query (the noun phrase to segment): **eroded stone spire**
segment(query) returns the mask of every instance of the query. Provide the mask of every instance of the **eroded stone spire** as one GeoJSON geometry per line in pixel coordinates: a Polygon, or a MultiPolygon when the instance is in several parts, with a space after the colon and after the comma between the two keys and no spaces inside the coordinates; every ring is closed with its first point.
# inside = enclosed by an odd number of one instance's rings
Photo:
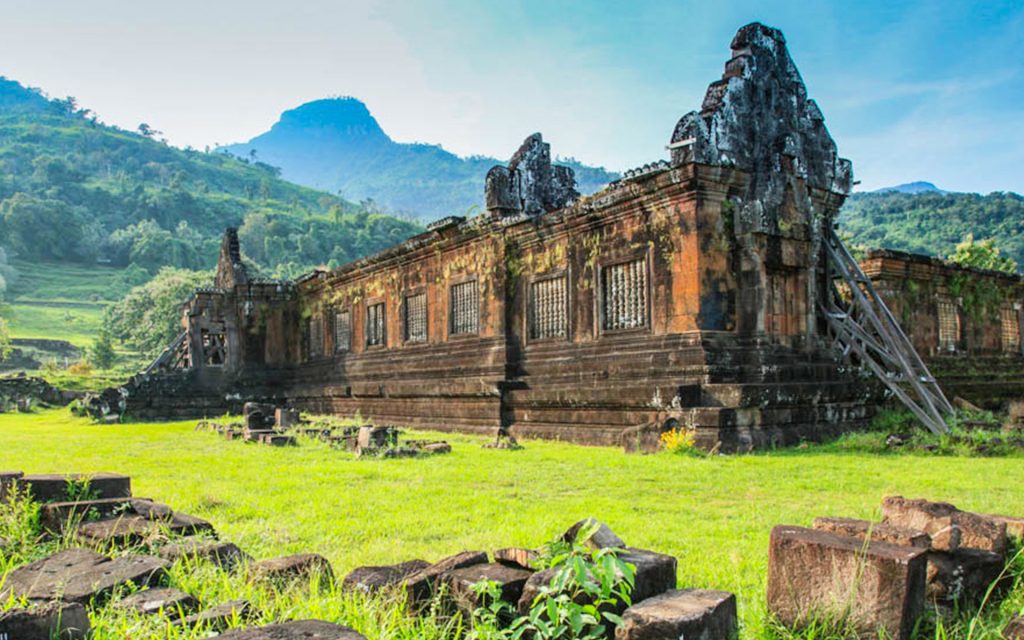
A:
{"type": "Polygon", "coordinates": [[[215,286],[219,288],[230,289],[237,285],[248,284],[248,276],[247,269],[242,260],[240,252],[240,244],[236,228],[227,228],[222,239],[221,247],[215,279],[215,286]]]}
{"type": "Polygon", "coordinates": [[[485,201],[488,210],[499,212],[503,215],[514,215],[520,213],[538,215],[564,207],[578,198],[574,173],[571,168],[551,164],[550,145],[544,142],[540,133],[535,133],[527,138],[512,157],[507,167],[499,165],[492,168],[487,175],[485,185],[485,201]]]}
{"type": "Polygon", "coordinates": [[[836,146],[825,126],[823,117],[816,103],[810,99],[798,70],[790,57],[781,31],[755,22],[740,29],[731,43],[732,56],[725,66],[723,77],[709,86],[700,111],[690,112],[681,118],[674,130],[670,147],[674,164],[693,162],[717,165],[733,165],[751,174],[750,186],[742,207],[754,218],[772,219],[785,200],[787,182],[791,177],[802,178],[808,186],[845,194],[851,189],[852,167],[850,161],[838,157],[836,146]]]}

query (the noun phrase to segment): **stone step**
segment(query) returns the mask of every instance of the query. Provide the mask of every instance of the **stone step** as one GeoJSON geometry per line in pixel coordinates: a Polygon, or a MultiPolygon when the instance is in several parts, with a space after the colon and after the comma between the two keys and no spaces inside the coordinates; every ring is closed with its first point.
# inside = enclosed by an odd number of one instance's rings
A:
{"type": "Polygon", "coordinates": [[[109,545],[120,547],[132,546],[163,535],[183,536],[205,534],[215,534],[213,526],[207,521],[182,513],[174,513],[168,518],[156,519],[137,514],[131,514],[110,519],[83,523],[77,528],[76,536],[81,542],[91,546],[102,547],[109,545]]]}
{"type": "Polygon", "coordinates": [[[15,569],[8,574],[0,594],[0,600],[6,600],[12,597],[43,601],[56,600],[86,604],[95,597],[105,597],[118,587],[130,582],[136,586],[142,587],[157,583],[164,578],[171,563],[158,557],[135,555],[125,556],[112,559],[87,549],[71,548],[15,569]]]}
{"type": "Polygon", "coordinates": [[[64,502],[81,499],[86,496],[91,499],[131,498],[131,480],[129,476],[113,473],[72,473],[70,474],[41,474],[25,475],[18,480],[19,485],[27,486],[29,495],[37,502],[64,502]]]}
{"type": "Polygon", "coordinates": [[[738,407],[772,407],[792,405],[807,405],[856,400],[863,391],[856,385],[851,385],[847,380],[826,382],[794,383],[730,383],[701,385],[702,395],[701,404],[707,406],[738,407]]]}

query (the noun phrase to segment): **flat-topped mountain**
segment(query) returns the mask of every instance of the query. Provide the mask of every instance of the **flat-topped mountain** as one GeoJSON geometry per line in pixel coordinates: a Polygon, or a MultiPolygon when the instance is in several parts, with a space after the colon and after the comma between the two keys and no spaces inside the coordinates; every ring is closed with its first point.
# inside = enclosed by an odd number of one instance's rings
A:
{"type": "MultiPolygon", "coordinates": [[[[247,142],[224,147],[239,157],[253,158],[280,168],[285,178],[304,185],[333,192],[341,191],[345,198],[356,200],[371,199],[388,209],[430,220],[453,214],[463,214],[472,207],[483,205],[483,184],[487,171],[501,161],[485,156],[460,157],[437,145],[397,142],[390,138],[363,103],[351,97],[316,100],[285,112],[269,131],[247,142]]],[[[591,193],[619,176],[602,168],[589,167],[571,159],[557,162],[574,168],[580,193],[591,193]]]]}

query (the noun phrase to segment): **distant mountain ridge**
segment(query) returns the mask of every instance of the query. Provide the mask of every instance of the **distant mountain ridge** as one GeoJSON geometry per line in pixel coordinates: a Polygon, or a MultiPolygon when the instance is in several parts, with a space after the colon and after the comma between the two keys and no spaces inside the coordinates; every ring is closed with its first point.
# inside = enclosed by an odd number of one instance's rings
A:
{"type": "MultiPolygon", "coordinates": [[[[222,148],[242,158],[253,158],[280,168],[284,178],[310,187],[338,193],[351,200],[371,199],[388,210],[430,220],[449,215],[460,215],[483,203],[484,176],[491,167],[504,161],[482,156],[459,157],[438,145],[396,142],[390,138],[364,104],[355,97],[318,99],[284,112],[270,130],[244,143],[228,145],[222,148]]],[[[603,168],[586,166],[572,158],[556,162],[574,168],[581,193],[591,193],[620,176],[603,168]]]]}
{"type": "Polygon", "coordinates": [[[943,194],[950,193],[939,188],[931,182],[923,181],[913,181],[915,182],[906,183],[894,186],[881,188],[870,193],[886,193],[893,192],[913,194],[926,193],[936,193],[943,194]]]}

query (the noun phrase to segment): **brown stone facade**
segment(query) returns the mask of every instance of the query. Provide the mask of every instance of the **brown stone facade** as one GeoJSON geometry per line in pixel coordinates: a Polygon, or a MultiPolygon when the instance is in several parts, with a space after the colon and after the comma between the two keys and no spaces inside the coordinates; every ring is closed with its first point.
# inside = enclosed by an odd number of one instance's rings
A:
{"type": "Polygon", "coordinates": [[[870,251],[861,262],[861,266],[889,307],[920,355],[925,359],[949,397],[960,395],[979,405],[996,408],[1006,400],[1024,397],[1024,360],[1021,337],[1022,307],[1024,303],[1024,278],[1017,275],[961,267],[937,258],[888,250],[870,251]]]}
{"type": "Polygon", "coordinates": [[[245,399],[275,400],[306,411],[359,416],[379,423],[487,433],[504,426],[516,435],[618,445],[632,438],[649,443],[666,427],[693,427],[700,446],[736,450],[814,439],[864,425],[873,415],[873,389],[839,361],[823,335],[817,309],[827,285],[821,238],[845,198],[852,178],[849,162],[838,157],[819,110],[807,95],[779,32],[754,23],[737,33],[723,79],[712,84],[701,110],[682,117],[669,144],[673,161],[644,165],[589,198],[576,194],[571,170],[551,164],[549,146],[535,133],[508,163],[487,174],[486,212],[472,219],[447,218],[395,248],[328,272],[317,270],[293,282],[262,282],[248,277],[232,230],[226,234],[214,289],[200,291],[186,306],[181,360],[189,365],[139,378],[150,390],[133,394],[129,410],[155,417],[162,411],[189,411],[185,396],[222,397],[228,409],[245,399]]]}

